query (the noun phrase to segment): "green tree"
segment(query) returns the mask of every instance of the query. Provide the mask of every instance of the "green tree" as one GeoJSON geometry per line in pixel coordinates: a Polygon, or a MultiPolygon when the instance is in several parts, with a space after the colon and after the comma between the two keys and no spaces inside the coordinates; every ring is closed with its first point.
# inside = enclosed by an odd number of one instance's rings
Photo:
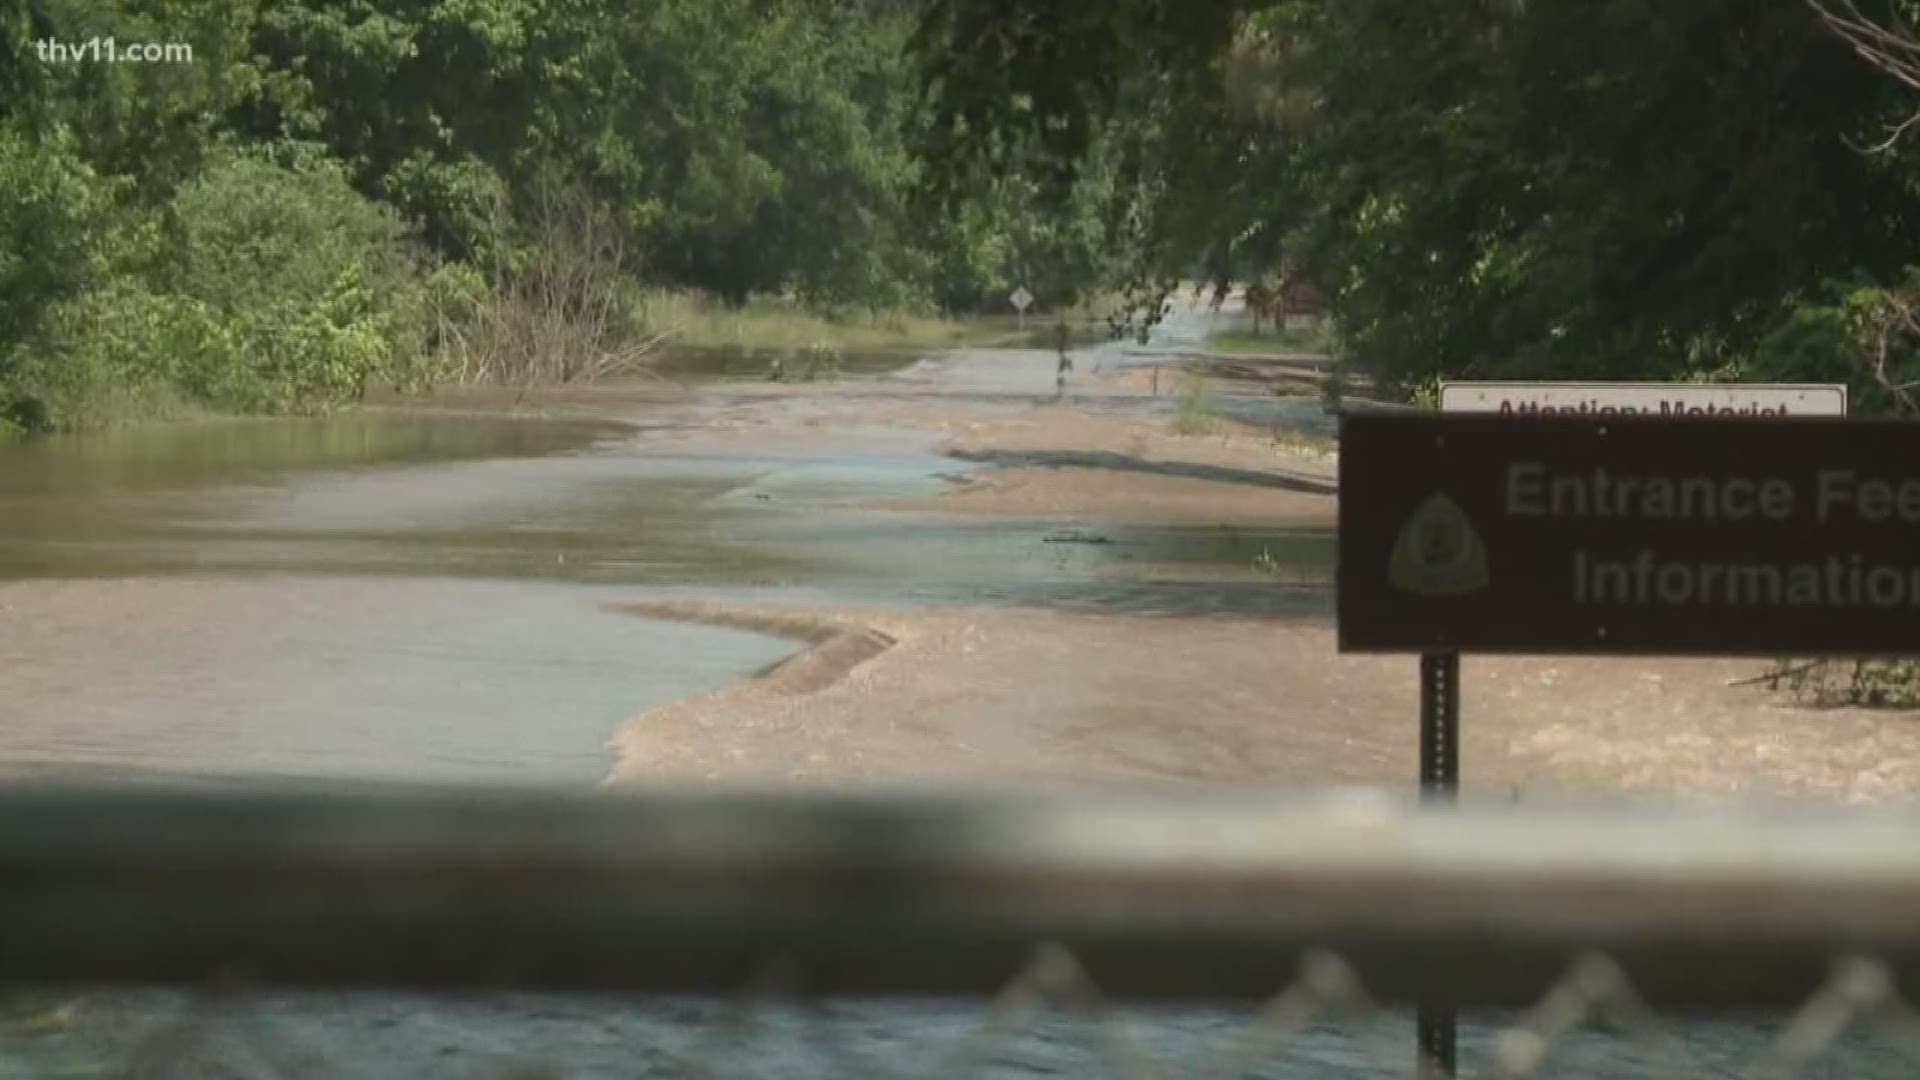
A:
{"type": "Polygon", "coordinates": [[[1354,358],[1391,385],[1447,374],[1662,378],[1716,369],[1757,347],[1805,294],[1836,274],[1897,272],[1920,238],[1906,151],[1866,156],[1854,149],[1907,110],[1897,94],[1826,33],[1805,5],[1712,0],[1686,5],[1533,0],[1410,10],[1391,0],[1264,0],[1203,6],[1133,0],[1092,10],[1025,0],[944,0],[925,21],[920,41],[937,122],[922,149],[945,175],[1021,164],[1022,147],[1038,147],[1044,177],[1069,169],[1108,131],[1133,144],[1120,187],[1131,192],[1142,278],[1204,256],[1215,271],[1243,278],[1284,255],[1326,288],[1354,358]]]}
{"type": "Polygon", "coordinates": [[[498,235],[489,218],[498,199],[520,215],[544,176],[584,181],[614,210],[656,281],[703,288],[742,302],[751,292],[787,290],[825,300],[896,301],[912,268],[909,218],[901,199],[911,165],[903,139],[911,100],[902,48],[911,24],[897,14],[868,13],[826,0],[680,0],[632,6],[605,0],[270,0],[254,38],[268,73],[244,123],[253,136],[318,138],[350,164],[363,190],[395,201],[443,252],[467,259],[498,235]]]}
{"type": "Polygon", "coordinates": [[[121,213],[94,263],[94,273],[44,308],[41,322],[21,350],[20,385],[37,405],[40,424],[82,425],[96,401],[129,393],[157,398],[183,398],[224,411],[311,412],[356,399],[370,379],[408,380],[425,356],[427,274],[396,215],[355,192],[337,162],[295,146],[281,152],[215,150],[207,167],[155,213],[121,213]]]}
{"type": "Polygon", "coordinates": [[[0,24],[18,28],[0,35],[20,41],[27,70],[0,78],[17,84],[28,100],[22,110],[68,125],[84,158],[98,171],[135,180],[131,194],[157,202],[196,169],[205,148],[220,134],[224,113],[255,95],[258,80],[248,46],[255,4],[249,0],[32,0],[23,14],[0,15],[0,24]],[[190,48],[190,58],[171,62],[116,63],[88,55],[69,63],[44,62],[28,49],[39,40],[76,47],[95,41],[166,43],[190,48]]]}
{"type": "Polygon", "coordinates": [[[48,405],[32,387],[45,362],[28,346],[42,336],[54,306],[93,287],[107,272],[113,247],[112,234],[119,198],[118,186],[92,169],[80,156],[76,140],[65,126],[54,125],[38,132],[19,119],[0,122],[0,428],[41,427],[50,422],[48,405]]]}

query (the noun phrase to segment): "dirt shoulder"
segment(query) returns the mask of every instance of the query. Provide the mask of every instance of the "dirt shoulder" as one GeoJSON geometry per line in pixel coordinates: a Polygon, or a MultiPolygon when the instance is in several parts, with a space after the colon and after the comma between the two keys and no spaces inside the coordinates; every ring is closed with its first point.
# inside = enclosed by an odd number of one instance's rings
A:
{"type": "MultiPolygon", "coordinates": [[[[617,738],[618,780],[659,782],[944,783],[987,784],[1041,782],[1408,783],[1415,774],[1416,663],[1412,657],[1341,656],[1330,626],[1243,619],[1111,616],[994,608],[813,612],[768,608],[711,608],[701,616],[776,629],[802,618],[835,628],[795,669],[809,672],[804,682],[780,673],[712,695],[675,702],[635,720],[617,738]]],[[[1920,725],[1907,716],[1855,710],[1797,710],[1759,687],[1727,685],[1757,670],[1752,661],[1469,658],[1463,664],[1463,770],[1467,790],[1499,793],[1615,789],[1677,793],[1774,793],[1876,800],[1920,789],[1920,725]]]]}

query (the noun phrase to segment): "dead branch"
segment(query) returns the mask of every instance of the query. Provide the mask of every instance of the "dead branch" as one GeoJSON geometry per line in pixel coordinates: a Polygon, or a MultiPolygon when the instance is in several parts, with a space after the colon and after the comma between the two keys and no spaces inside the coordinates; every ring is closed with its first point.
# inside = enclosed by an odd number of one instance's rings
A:
{"type": "Polygon", "coordinates": [[[1824,660],[1815,660],[1795,667],[1778,669],[1756,676],[1728,681],[1724,685],[1730,688],[1766,683],[1770,684],[1770,688],[1776,687],[1780,681],[1813,672],[1830,661],[1824,660]]]}
{"type": "MultiPolygon", "coordinates": [[[[1861,12],[1855,0],[1806,0],[1825,26],[1852,47],[1855,52],[1870,64],[1891,76],[1910,89],[1920,92],[1920,34],[1894,8],[1891,26],[1881,26],[1861,12]]],[[[1870,152],[1885,152],[1891,149],[1905,133],[1920,123],[1920,106],[1904,121],[1893,127],[1885,140],[1866,149],[1870,152]]]]}
{"type": "Polygon", "coordinates": [[[1828,28],[1850,44],[1862,58],[1914,89],[1920,89],[1920,37],[1895,11],[1892,26],[1881,26],[1861,12],[1855,0],[1808,0],[1809,4],[1828,28]]]}
{"type": "Polygon", "coordinates": [[[1910,341],[1920,340],[1920,318],[1909,299],[1899,293],[1889,292],[1881,303],[1874,353],[1869,364],[1869,372],[1875,382],[1885,390],[1905,415],[1916,415],[1920,410],[1912,395],[1913,383],[1896,381],[1888,369],[1894,334],[1898,332],[1910,341]]]}

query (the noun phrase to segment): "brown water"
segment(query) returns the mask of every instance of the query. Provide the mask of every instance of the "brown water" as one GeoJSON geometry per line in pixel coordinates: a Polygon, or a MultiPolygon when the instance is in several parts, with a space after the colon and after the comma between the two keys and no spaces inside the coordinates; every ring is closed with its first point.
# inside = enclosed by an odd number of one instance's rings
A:
{"type": "MultiPolygon", "coordinates": [[[[606,601],[684,595],[1039,603],[1107,611],[1285,613],[1325,609],[1331,534],[1267,530],[1113,529],[1067,538],[1053,523],[962,520],[860,509],[872,499],[934,491],[964,466],[935,454],[928,439],[891,432],[845,432],[827,449],[697,454],[675,445],[672,428],[752,422],[755,407],[708,393],[695,403],[652,389],[579,391],[554,410],[603,418],[540,422],[443,413],[370,413],[330,419],[199,424],[58,439],[0,448],[0,769],[4,772],[355,777],[592,783],[607,772],[606,737],[653,702],[723,685],[788,654],[793,645],[758,635],[609,614],[606,601]]],[[[41,1038],[0,1032],[0,1075],[126,1075],[120,1064],[146,1056],[160,1075],[411,1076],[687,1076],[689,1059],[724,1075],[823,1078],[871,1073],[821,1050],[823,1043],[905,1073],[935,1062],[985,1020],[976,1006],[848,1003],[805,1025],[783,1016],[743,1033],[713,1003],[512,996],[297,995],[241,997],[196,1018],[180,993],[89,993],[73,1004],[70,1023],[41,1038]],[[149,1036],[174,1048],[143,1056],[149,1036]]],[[[1392,1049],[1379,1057],[1351,1029],[1312,1024],[1291,1041],[1286,1076],[1407,1076],[1411,1020],[1393,1015],[1363,1026],[1392,1049]]],[[[1046,1020],[1006,1037],[979,1076],[1110,1075],[1089,1025],[1046,1020]]],[[[1130,1032],[1165,1076],[1217,1054],[1242,1021],[1221,1011],[1140,1017],[1130,1032]]],[[[1674,1032],[1714,1067],[1749,1058],[1770,1031],[1749,1025],[1692,1025],[1674,1032]]],[[[1567,1046],[1566,1065],[1648,1069],[1631,1045],[1580,1036],[1567,1046]]],[[[1908,1075],[1911,1065],[1859,1044],[1847,1046],[1835,1075],[1908,1075]]],[[[1461,1051],[1472,1075],[1485,1070],[1491,1030],[1468,1022],[1461,1051]]],[[[1024,402],[1029,388],[970,382],[951,368],[938,376],[966,392],[1024,402]]]]}
{"type": "MultiPolygon", "coordinates": [[[[710,346],[682,346],[665,348],[649,368],[663,377],[706,382],[731,379],[762,380],[769,378],[776,359],[791,378],[803,375],[810,355],[807,349],[781,348],[760,348],[732,345],[710,346]]],[[[877,375],[897,370],[911,364],[920,352],[910,347],[876,347],[838,350],[833,353],[833,369],[843,376],[877,375]]]]}
{"type": "MultiPolygon", "coordinates": [[[[664,432],[605,420],[542,420],[373,411],[325,419],[203,423],[49,439],[0,448],[0,770],[593,782],[611,765],[604,745],[622,722],[656,703],[717,688],[790,654],[796,645],[760,635],[609,614],[605,602],[672,595],[811,594],[837,600],[993,600],[1127,609],[1173,601],[1193,609],[1301,607],[1301,588],[1323,589],[1331,536],[1266,530],[1110,529],[1085,537],[1042,523],[994,522],[862,509],[870,501],[936,492],[967,466],[935,453],[930,435],[847,430],[813,446],[696,452],[664,432]],[[1282,580],[1253,570],[1263,552],[1290,568],[1282,580]]],[[[634,411],[666,425],[725,421],[737,407],[719,397],[700,405],[634,411]]]]}
{"type": "MultiPolygon", "coordinates": [[[[678,430],[753,423],[768,409],[804,410],[805,403],[737,401],[710,389],[695,400],[651,388],[582,390],[542,408],[591,420],[511,420],[462,412],[521,404],[472,394],[433,412],[372,412],[320,420],[221,422],[52,439],[0,449],[0,771],[16,774],[301,777],[593,783],[608,771],[607,736],[650,704],[727,684],[791,653],[794,644],[760,635],[610,614],[608,601],[685,595],[1066,604],[1109,610],[1297,609],[1323,595],[1330,539],[1322,534],[1135,529],[1072,537],[1044,522],[993,522],[863,509],[874,500],[929,494],[972,466],[936,454],[931,437],[887,431],[841,431],[821,444],[699,452],[673,437],[678,430]],[[1251,568],[1269,550],[1290,568],[1279,582],[1251,568]]],[[[257,1063],[259,1075],[484,1077],[535,1064],[575,1075],[674,1075],[673,1049],[697,1056],[717,1017],[703,1004],[486,996],[314,995],[255,1000],[204,1027],[180,1074],[257,1063]]],[[[0,1039],[0,1066],[23,1062],[34,1076],[71,1066],[94,1076],[189,1008],[178,993],[94,993],[76,1003],[69,1027],[43,1039],[0,1039]]],[[[834,1037],[895,1065],[957,1038],[980,1019],[972,1009],[878,1005],[847,1010],[834,1037]]],[[[847,1075],[778,1040],[720,1065],[729,1075],[847,1075]]],[[[1029,1061],[1003,1076],[1083,1069],[1074,1031],[1057,1025],[1016,1041],[1029,1061]]],[[[1217,1017],[1162,1023],[1158,1046],[1197,1049],[1220,1033],[1217,1017]]]]}
{"type": "Polygon", "coordinates": [[[606,741],[633,714],[666,700],[717,689],[793,652],[792,643],[755,634],[634,618],[604,610],[600,591],[565,585],[451,580],[183,577],[23,584],[0,590],[0,603],[35,615],[14,620],[0,608],[0,663],[6,671],[0,705],[0,763],[11,773],[79,772],[131,777],[233,775],[393,780],[580,784],[600,781],[613,765],[606,741]]]}
{"type": "MultiPolygon", "coordinates": [[[[860,509],[876,501],[938,492],[957,475],[980,468],[936,454],[932,435],[845,431],[823,446],[717,452],[690,451],[650,430],[603,421],[526,420],[383,412],[320,420],[223,422],[0,446],[0,579],[247,573],[392,575],[720,589],[814,586],[846,594],[968,595],[977,587],[1025,586],[1037,597],[1060,588],[1126,579],[1262,581],[1253,567],[1264,555],[1323,582],[1332,557],[1331,532],[1130,527],[1080,539],[1044,522],[1006,522],[860,509]]],[[[727,419],[729,408],[723,400],[701,410],[700,420],[727,419]]]]}
{"type": "Polygon", "coordinates": [[[739,631],[642,620],[604,610],[609,593],[549,579],[586,533],[666,574],[687,565],[721,573],[730,562],[778,565],[714,548],[685,508],[725,489],[727,481],[689,469],[642,486],[595,454],[630,434],[621,425],[358,414],[326,420],[221,422],[49,439],[0,449],[0,578],[0,668],[0,767],[8,771],[276,775],[402,779],[594,783],[611,768],[607,739],[631,716],[661,701],[722,687],[793,652],[793,643],[739,631]]]}

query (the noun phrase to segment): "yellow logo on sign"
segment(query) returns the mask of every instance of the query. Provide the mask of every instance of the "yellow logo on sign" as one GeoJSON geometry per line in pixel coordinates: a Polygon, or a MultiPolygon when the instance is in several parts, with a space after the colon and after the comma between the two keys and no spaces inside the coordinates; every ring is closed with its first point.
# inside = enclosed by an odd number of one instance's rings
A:
{"type": "Polygon", "coordinates": [[[1488,585],[1489,573],[1485,547],[1462,510],[1444,494],[1435,493],[1417,508],[1402,527],[1391,556],[1388,573],[1390,583],[1397,589],[1432,598],[1451,598],[1473,592],[1488,585]]]}

